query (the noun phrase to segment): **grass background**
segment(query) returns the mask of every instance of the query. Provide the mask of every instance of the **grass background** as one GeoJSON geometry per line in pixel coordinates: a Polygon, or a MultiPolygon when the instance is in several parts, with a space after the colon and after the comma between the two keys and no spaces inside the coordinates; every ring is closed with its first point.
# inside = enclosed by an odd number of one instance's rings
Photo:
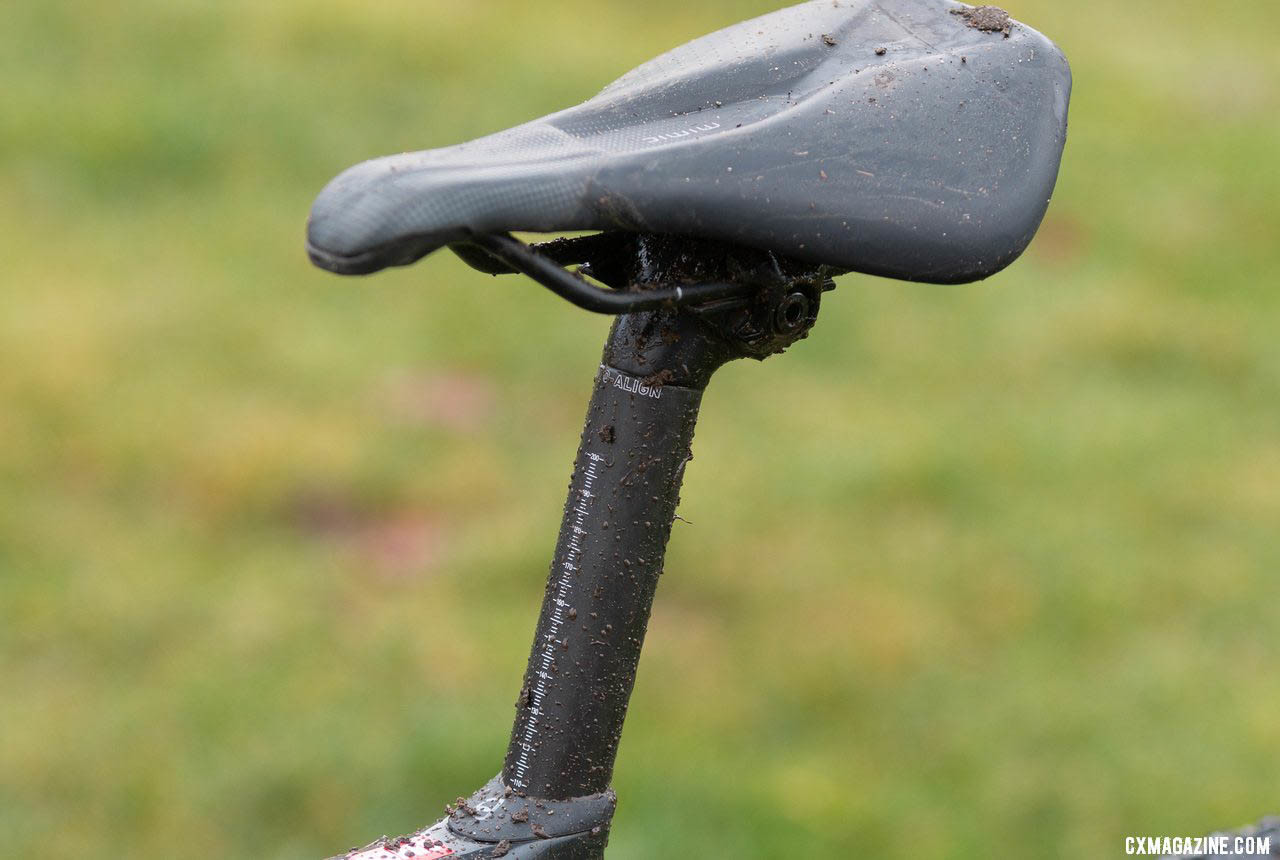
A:
{"type": "MultiPolygon", "coordinates": [[[[530,286],[474,274],[447,255],[357,285],[310,270],[300,247],[310,199],[337,170],[370,156],[467,140],[581,101],[628,68],[684,40],[773,7],[773,0],[606,2],[243,0],[48,0],[7,5],[0,38],[0,845],[9,857],[205,856],[310,858],[423,824],[499,768],[586,396],[607,324],[530,286]]],[[[1062,181],[1041,234],[1023,261],[982,285],[946,289],[848,276],[826,304],[816,335],[782,359],[725,369],[709,393],[677,526],[620,757],[613,857],[1099,857],[1119,855],[1127,833],[1191,834],[1243,823],[1280,807],[1280,587],[1280,175],[1280,26],[1272,2],[1017,1],[1010,11],[1054,37],[1072,60],[1077,83],[1062,181]]]]}

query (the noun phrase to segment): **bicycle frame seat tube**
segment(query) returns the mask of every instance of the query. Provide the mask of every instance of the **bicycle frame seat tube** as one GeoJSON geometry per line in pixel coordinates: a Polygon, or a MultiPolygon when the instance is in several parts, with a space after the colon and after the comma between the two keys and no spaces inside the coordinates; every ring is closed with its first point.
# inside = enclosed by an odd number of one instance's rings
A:
{"type": "Polygon", "coordinates": [[[679,492],[705,385],[716,368],[732,357],[725,345],[689,313],[664,310],[627,315],[615,322],[596,381],[576,460],[563,519],[503,771],[503,783],[524,794],[551,799],[567,799],[605,791],[609,785],[651,609],[679,499],[679,492]]]}

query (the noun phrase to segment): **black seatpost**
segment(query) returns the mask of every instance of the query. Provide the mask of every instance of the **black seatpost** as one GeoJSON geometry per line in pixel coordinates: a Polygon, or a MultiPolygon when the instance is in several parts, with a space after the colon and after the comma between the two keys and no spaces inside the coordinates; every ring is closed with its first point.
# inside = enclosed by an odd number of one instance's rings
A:
{"type": "Polygon", "coordinates": [[[522,860],[600,860],[607,843],[615,802],[610,782],[651,609],[675,515],[703,392],[717,368],[734,358],[772,356],[806,335],[816,320],[822,293],[833,286],[827,269],[779,259],[768,253],[697,240],[628,235],[601,238],[563,251],[607,283],[630,285],[634,294],[684,295],[686,287],[710,284],[738,285],[726,295],[696,290],[697,304],[650,306],[618,318],[610,332],[585,421],[558,540],[502,773],[469,797],[451,806],[445,819],[411,837],[380,841],[359,856],[510,858],[522,860]]]}
{"type": "Polygon", "coordinates": [[[536,796],[562,800],[606,791],[609,785],[622,727],[673,520],[703,392],[712,372],[730,357],[716,339],[703,336],[697,323],[680,312],[661,322],[650,312],[620,318],[615,324],[598,373],[578,451],[562,524],[503,772],[507,785],[536,796]],[[646,335],[651,323],[663,327],[646,335]]]}
{"type": "Polygon", "coordinates": [[[648,238],[642,246],[637,281],[657,284],[751,278],[762,282],[750,298],[688,308],[647,311],[619,317],[610,333],[585,422],[554,557],[503,771],[504,784],[530,796],[563,800],[607,791],[655,593],[660,578],[704,388],[717,368],[736,357],[767,357],[806,335],[816,319],[820,295],[832,285],[821,269],[783,265],[770,255],[705,243],[648,238]]]}

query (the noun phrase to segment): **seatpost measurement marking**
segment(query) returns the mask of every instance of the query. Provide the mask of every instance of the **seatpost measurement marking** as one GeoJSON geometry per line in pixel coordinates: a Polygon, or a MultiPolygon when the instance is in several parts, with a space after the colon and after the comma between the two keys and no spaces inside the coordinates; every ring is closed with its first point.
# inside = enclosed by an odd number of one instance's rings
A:
{"type": "Polygon", "coordinates": [[[597,466],[605,460],[601,454],[587,453],[583,484],[574,507],[571,531],[564,559],[560,564],[561,572],[552,603],[551,622],[545,635],[537,671],[534,675],[527,719],[520,743],[513,782],[515,789],[528,790],[527,778],[533,749],[548,690],[547,683],[550,678],[558,636],[565,623],[565,614],[570,607],[568,599],[573,589],[573,578],[580,570],[583,540],[588,531],[584,528],[591,500],[596,497],[592,490],[599,475],[597,466]]]}

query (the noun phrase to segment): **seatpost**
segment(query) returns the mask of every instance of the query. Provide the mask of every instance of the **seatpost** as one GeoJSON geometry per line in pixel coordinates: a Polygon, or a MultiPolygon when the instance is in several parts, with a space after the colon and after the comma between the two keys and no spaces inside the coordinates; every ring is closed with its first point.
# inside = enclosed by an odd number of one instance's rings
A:
{"type": "Polygon", "coordinates": [[[622,317],[615,323],[596,378],[575,464],[564,515],[503,772],[505,784],[538,797],[565,799],[603,792],[608,788],[656,588],[660,576],[703,393],[712,373],[729,358],[721,342],[703,335],[687,313],[673,314],[661,336],[644,336],[657,314],[650,312],[622,317]]]}
{"type": "Polygon", "coordinates": [[[815,323],[823,291],[833,288],[828,269],[780,259],[769,253],[691,239],[630,234],[603,237],[565,250],[601,281],[632,293],[671,297],[619,317],[610,331],[588,409],[554,556],[502,772],[479,790],[449,806],[446,817],[411,836],[382,840],[348,857],[513,858],[524,860],[601,860],[617,800],[609,785],[649,617],[675,515],[703,393],[716,369],[738,357],[767,358],[806,336],[815,323]],[[709,284],[731,285],[741,289],[697,290],[709,284]]]}
{"type": "Polygon", "coordinates": [[[619,318],[612,328],[597,375],[579,447],[558,540],[502,775],[506,787],[533,797],[562,800],[607,792],[649,617],[675,515],[703,393],[715,370],[736,357],[766,357],[806,335],[816,318],[821,293],[832,286],[823,271],[812,268],[789,271],[770,255],[756,255],[744,263],[741,252],[683,241],[651,239],[642,249],[648,270],[637,273],[642,282],[672,284],[691,277],[757,277],[765,283],[748,299],[695,307],[634,313],[619,318]],[[684,272],[692,258],[699,261],[699,271],[684,272]]]}

